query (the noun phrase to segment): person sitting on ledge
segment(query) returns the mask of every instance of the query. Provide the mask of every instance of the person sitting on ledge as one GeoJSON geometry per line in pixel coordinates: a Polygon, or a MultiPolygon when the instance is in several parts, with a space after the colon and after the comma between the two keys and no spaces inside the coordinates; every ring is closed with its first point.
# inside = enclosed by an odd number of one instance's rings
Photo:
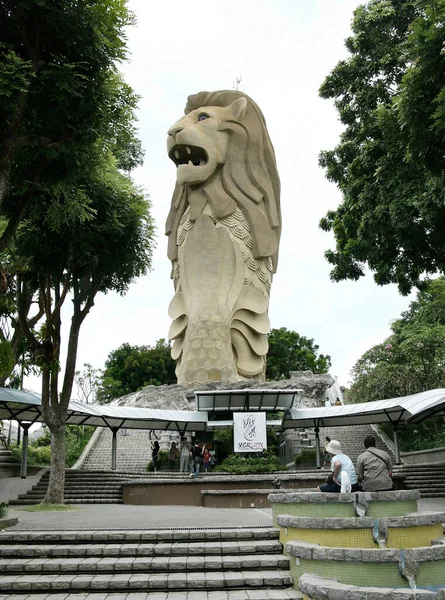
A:
{"type": "Polygon", "coordinates": [[[387,452],[376,448],[376,443],[374,435],[369,435],[364,440],[364,444],[366,451],[359,456],[357,462],[357,475],[359,480],[362,481],[362,487],[363,491],[389,491],[394,489],[392,478],[392,463],[390,457],[387,452]]]}
{"type": "Polygon", "coordinates": [[[359,488],[357,476],[354,466],[350,458],[346,455],[342,453],[341,444],[338,440],[331,440],[326,447],[326,451],[332,456],[331,461],[331,473],[326,482],[318,487],[318,491],[330,493],[340,493],[342,486],[342,474],[344,474],[344,479],[348,479],[351,485],[351,492],[359,491],[359,488]]]}

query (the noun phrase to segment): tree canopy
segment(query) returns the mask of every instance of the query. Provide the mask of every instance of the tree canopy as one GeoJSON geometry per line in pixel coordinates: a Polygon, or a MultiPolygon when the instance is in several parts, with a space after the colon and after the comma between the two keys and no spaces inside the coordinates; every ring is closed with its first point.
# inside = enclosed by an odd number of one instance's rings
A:
{"type": "Polygon", "coordinates": [[[357,362],[352,370],[353,383],[348,392],[348,402],[362,402],[403,396],[435,388],[445,387],[445,278],[440,278],[430,282],[419,292],[415,301],[411,303],[409,309],[391,324],[392,335],[383,342],[368,350],[357,362]]]}
{"type": "Polygon", "coordinates": [[[175,367],[175,362],[171,357],[171,345],[164,339],[159,339],[154,346],[132,346],[126,343],[109,353],[101,379],[96,399],[101,403],[107,403],[113,399],[139,390],[148,385],[176,384],[175,367]]]}
{"type": "Polygon", "coordinates": [[[337,210],[328,212],[320,224],[323,229],[335,233],[336,249],[325,252],[327,259],[333,266],[331,276],[333,280],[358,279],[369,266],[378,284],[396,283],[403,294],[420,285],[426,274],[445,273],[445,239],[443,232],[445,209],[443,198],[445,179],[445,71],[444,30],[445,0],[372,0],[354,10],[352,33],[345,43],[350,54],[348,58],[339,62],[321,86],[320,96],[333,99],[345,129],[336,148],[321,153],[320,163],[326,170],[326,177],[337,185],[342,194],[342,202],[337,210]]]}
{"type": "Polygon", "coordinates": [[[51,433],[51,472],[45,502],[58,503],[63,501],[65,451],[63,434],[73,385],[80,328],[94,304],[96,294],[113,290],[123,295],[134,278],[147,272],[151,265],[154,230],[147,195],[133,184],[128,172],[142,161],[141,145],[136,135],[135,112],[138,98],[119,73],[116,62],[126,57],[125,27],[134,21],[125,0],[73,0],[67,3],[48,0],[0,0],[0,133],[2,140],[0,157],[0,280],[5,301],[0,303],[0,340],[2,353],[7,347],[8,368],[26,351],[32,364],[39,368],[42,376],[42,413],[51,433]],[[68,298],[72,311],[68,340],[61,339],[61,309],[68,298]],[[63,378],[59,378],[61,347],[67,341],[67,356],[63,378]]]}
{"type": "Polygon", "coordinates": [[[310,370],[314,373],[327,373],[331,365],[331,360],[329,355],[318,354],[319,346],[315,344],[314,340],[301,336],[296,332],[283,327],[278,329],[272,329],[268,335],[269,347],[266,366],[266,376],[267,380],[277,380],[290,378],[290,371],[310,370]]]}
{"type": "Polygon", "coordinates": [[[56,201],[63,192],[66,220],[88,216],[90,207],[81,187],[76,184],[78,175],[83,176],[95,167],[91,152],[99,138],[117,158],[121,168],[131,169],[141,158],[140,143],[135,136],[134,113],[137,97],[118,72],[114,63],[126,57],[125,28],[134,20],[124,0],[77,0],[58,2],[51,0],[0,0],[0,7],[0,163],[0,206],[6,221],[0,236],[0,250],[7,247],[30,205],[37,204],[42,194],[56,201]]]}

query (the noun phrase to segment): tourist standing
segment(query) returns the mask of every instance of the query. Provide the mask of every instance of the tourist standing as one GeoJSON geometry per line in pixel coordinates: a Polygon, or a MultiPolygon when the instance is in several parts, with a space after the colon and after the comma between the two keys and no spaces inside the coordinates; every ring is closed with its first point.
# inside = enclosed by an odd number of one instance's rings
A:
{"type": "Polygon", "coordinates": [[[154,469],[154,472],[157,472],[158,464],[158,455],[160,448],[159,443],[156,439],[156,441],[151,443],[152,457],[152,461],[154,469]]]}
{"type": "Polygon", "coordinates": [[[180,473],[185,472],[184,473],[188,471],[190,455],[190,448],[186,438],[183,436],[180,443],[180,473]]]}
{"type": "Polygon", "coordinates": [[[324,492],[341,493],[342,483],[350,482],[352,492],[359,490],[357,475],[353,464],[350,458],[342,452],[341,443],[336,440],[331,440],[326,447],[326,451],[331,455],[331,472],[330,480],[318,487],[319,491],[324,492]]]}
{"type": "Polygon", "coordinates": [[[174,470],[175,462],[179,455],[179,452],[175,442],[172,442],[171,445],[169,452],[168,459],[168,469],[170,470],[174,470]]]}
{"type": "Polygon", "coordinates": [[[203,462],[203,468],[206,473],[210,470],[211,455],[207,447],[204,447],[203,450],[202,454],[203,462]]]}
{"type": "Polygon", "coordinates": [[[196,478],[200,477],[199,476],[200,467],[202,463],[202,449],[200,448],[198,440],[195,440],[194,445],[192,449],[193,460],[192,475],[196,478]]]}
{"type": "Polygon", "coordinates": [[[389,491],[393,489],[392,472],[393,467],[390,457],[388,453],[375,447],[376,443],[374,436],[370,435],[364,439],[364,444],[366,451],[359,456],[357,462],[357,474],[358,478],[362,483],[362,487],[363,491],[389,491]]]}

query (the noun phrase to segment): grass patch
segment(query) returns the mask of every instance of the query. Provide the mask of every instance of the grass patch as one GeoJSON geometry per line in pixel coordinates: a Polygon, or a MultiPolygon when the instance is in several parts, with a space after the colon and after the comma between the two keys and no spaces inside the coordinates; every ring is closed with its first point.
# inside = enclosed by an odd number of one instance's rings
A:
{"type": "Polygon", "coordinates": [[[34,512],[49,512],[64,511],[77,510],[81,510],[80,508],[74,507],[70,505],[52,504],[39,504],[35,505],[31,505],[31,506],[13,509],[17,511],[34,512]]]}

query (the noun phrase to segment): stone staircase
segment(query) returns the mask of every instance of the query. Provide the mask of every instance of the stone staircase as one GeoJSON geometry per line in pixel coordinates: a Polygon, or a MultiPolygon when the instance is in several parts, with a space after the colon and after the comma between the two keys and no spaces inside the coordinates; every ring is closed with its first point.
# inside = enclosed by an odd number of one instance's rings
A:
{"type": "Polygon", "coordinates": [[[326,436],[339,441],[342,446],[343,453],[350,457],[353,463],[356,464],[358,456],[365,451],[364,444],[364,440],[366,436],[373,435],[376,440],[376,447],[387,452],[390,456],[394,464],[395,458],[392,450],[376,432],[370,425],[357,425],[349,427],[330,427],[320,428],[320,443],[322,451],[324,445],[326,436]]]}
{"type": "Polygon", "coordinates": [[[131,600],[270,600],[303,599],[302,594],[293,589],[288,557],[282,555],[282,546],[278,539],[278,529],[266,527],[248,528],[176,529],[122,531],[118,530],[70,531],[6,531],[0,533],[0,596],[2,600],[47,599],[81,600],[88,595],[88,600],[122,597],[131,600]]]}
{"type": "MultiPolygon", "coordinates": [[[[117,434],[117,460],[116,469],[121,472],[134,473],[146,472],[147,463],[151,460],[151,446],[150,431],[144,430],[121,429],[117,434]]],[[[106,471],[111,469],[112,432],[107,428],[102,428],[100,431],[95,443],[90,450],[81,468],[83,470],[106,471]]],[[[165,443],[161,447],[165,446],[169,448],[169,440],[179,442],[179,435],[175,432],[162,432],[162,439],[165,439],[165,443]]]]}
{"type": "Polygon", "coordinates": [[[421,492],[421,497],[426,498],[445,497],[445,465],[420,465],[416,466],[407,466],[399,468],[394,471],[403,475],[405,489],[417,489],[421,492]]]}
{"type": "MultiPolygon", "coordinates": [[[[66,504],[111,503],[123,503],[122,492],[122,482],[134,479],[138,475],[122,473],[102,471],[97,472],[91,471],[87,472],[67,469],[65,472],[65,477],[64,500],[66,504]]],[[[33,486],[32,490],[24,494],[19,495],[18,499],[10,501],[10,505],[25,505],[38,504],[43,500],[48,486],[49,478],[49,472],[44,474],[37,485],[33,486]]]]}
{"type": "Polygon", "coordinates": [[[20,468],[16,460],[13,456],[11,451],[9,449],[5,449],[1,448],[0,451],[0,476],[6,477],[11,476],[20,468]]]}

